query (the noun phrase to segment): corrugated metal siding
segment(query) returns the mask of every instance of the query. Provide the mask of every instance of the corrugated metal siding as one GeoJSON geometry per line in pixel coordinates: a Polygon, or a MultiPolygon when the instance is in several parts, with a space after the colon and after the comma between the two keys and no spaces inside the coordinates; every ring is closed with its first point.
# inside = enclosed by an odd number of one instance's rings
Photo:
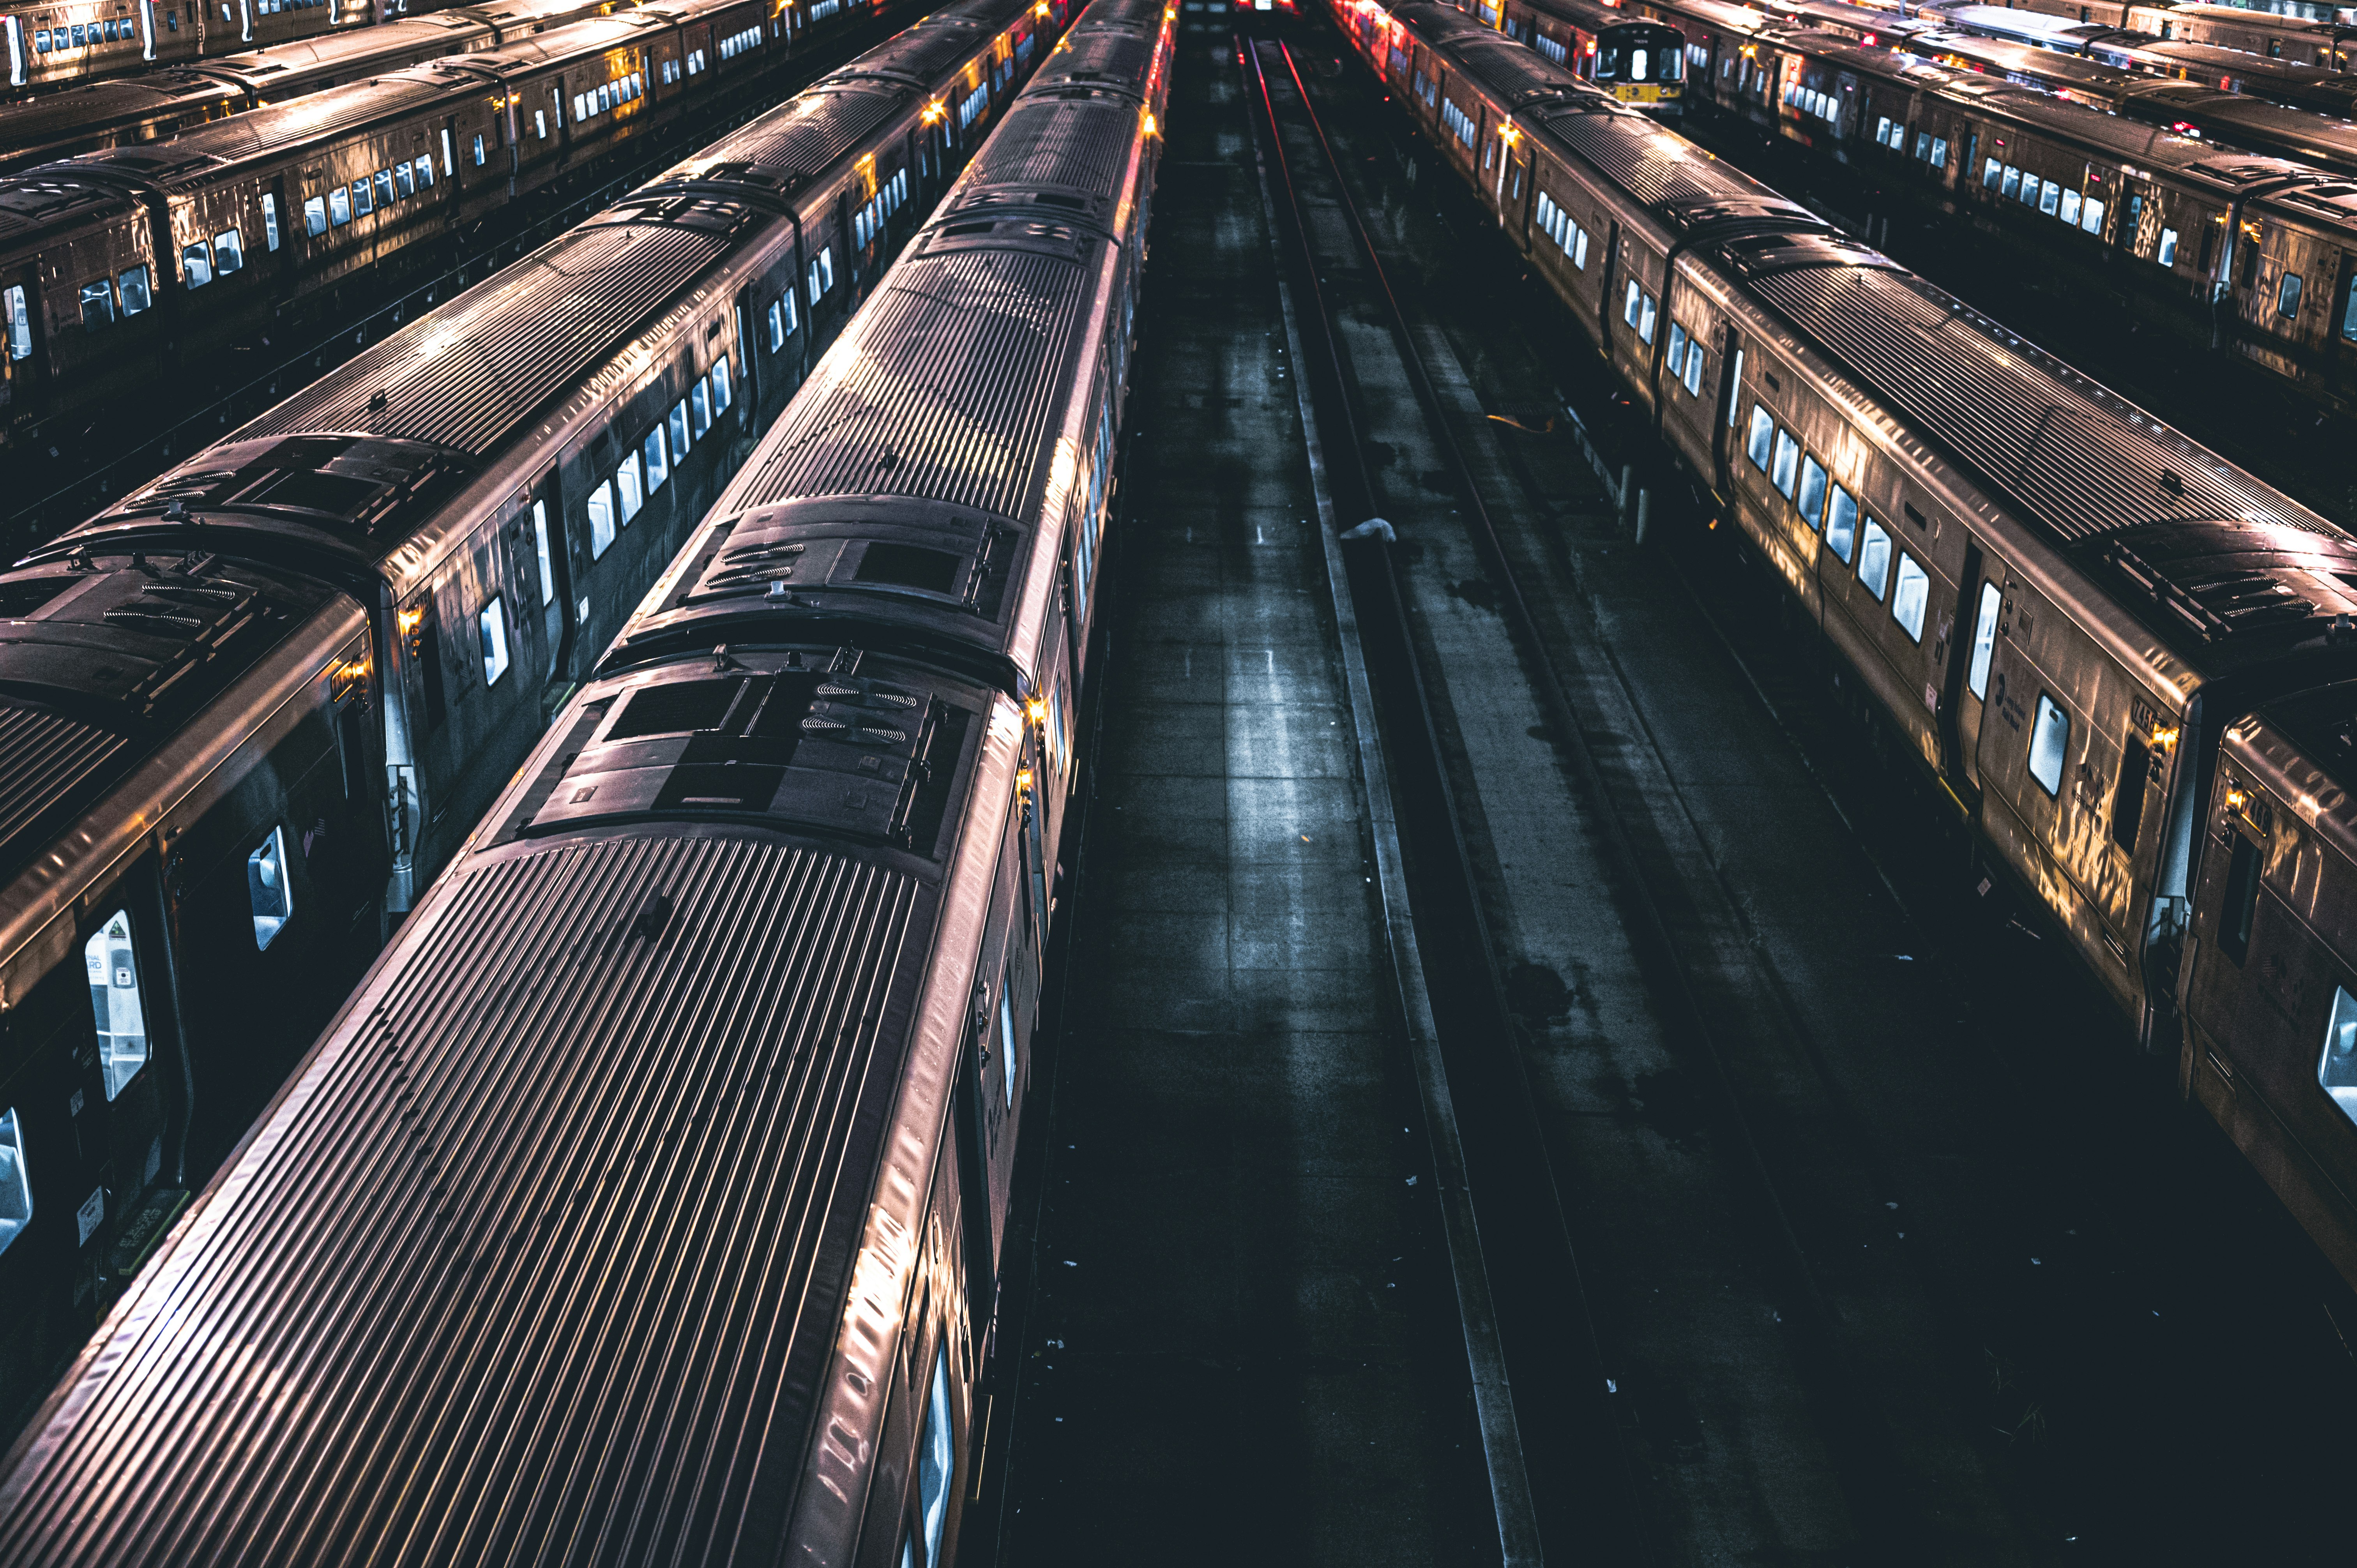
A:
{"type": "Polygon", "coordinates": [[[892,273],[885,292],[867,306],[762,446],[757,464],[731,490],[734,504],[751,507],[798,497],[876,494],[943,500],[1007,516],[1027,517],[1043,492],[1053,449],[1049,423],[1068,376],[1064,358],[1078,337],[1074,320],[1086,305],[1083,272],[1071,262],[1030,252],[977,250],[907,259],[892,273]]]}
{"type": "Polygon", "coordinates": [[[0,865],[23,865],[29,848],[15,842],[52,809],[70,800],[126,746],[124,736],[61,715],[27,708],[0,705],[0,865]]]}
{"type": "Polygon", "coordinates": [[[842,156],[909,101],[909,89],[863,83],[810,93],[790,104],[786,112],[765,116],[697,156],[694,164],[705,167],[723,163],[746,162],[787,188],[793,175],[814,176],[831,167],[842,156]]]}
{"type": "Polygon", "coordinates": [[[1772,193],[1713,159],[1693,145],[1659,127],[1630,116],[1572,113],[1549,115],[1541,122],[1555,138],[1652,208],[1680,201],[1770,197],[1772,193]]]}
{"type": "Polygon", "coordinates": [[[880,866],[772,843],[711,836],[604,840],[481,867],[461,884],[378,1004],[316,1058],[173,1249],[140,1282],[130,1316],[0,1493],[0,1563],[652,1562],[776,1557],[869,1177],[842,1159],[853,1121],[878,1137],[915,981],[917,883],[880,866]],[[676,907],[656,940],[631,932],[655,893],[676,907]]]}
{"type": "Polygon", "coordinates": [[[645,317],[701,275],[728,245],[723,237],[682,229],[627,223],[578,230],[544,252],[479,286],[312,384],[241,430],[238,438],[305,431],[355,431],[440,443],[479,455],[490,453],[549,398],[568,391],[592,368],[607,360],[645,317]],[[370,399],[382,391],[386,406],[371,411],[370,399]]]}
{"type": "Polygon", "coordinates": [[[1881,268],[1819,267],[1770,274],[1754,281],[1753,289],[1892,403],[1914,428],[1930,433],[2064,541],[2077,541],[2167,519],[2246,519],[2338,535],[2336,527],[2182,437],[2165,435],[2126,403],[2073,384],[2034,349],[1997,342],[1947,295],[1908,275],[1881,268]],[[2176,475],[2182,495],[2164,489],[2164,473],[2176,475]]]}
{"type": "Polygon", "coordinates": [[[1102,190],[1110,189],[1130,151],[1129,129],[1138,112],[1134,105],[1105,102],[1032,99],[1020,102],[974,162],[967,188],[1001,185],[1039,184],[1102,190]]]}

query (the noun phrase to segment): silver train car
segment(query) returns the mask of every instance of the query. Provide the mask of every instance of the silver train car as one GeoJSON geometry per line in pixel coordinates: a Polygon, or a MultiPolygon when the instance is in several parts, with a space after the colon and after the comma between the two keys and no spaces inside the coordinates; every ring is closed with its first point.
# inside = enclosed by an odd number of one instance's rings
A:
{"type": "Polygon", "coordinates": [[[0,1338],[0,1428],[21,1416],[344,997],[412,891],[444,863],[808,373],[810,366],[1004,109],[1060,19],[1030,0],[959,0],[395,336],[0,576],[0,1273],[12,1332],[0,1338]],[[980,92],[984,102],[963,126],[953,107],[980,92]]]}
{"type": "Polygon", "coordinates": [[[91,151],[164,138],[233,114],[448,56],[491,48],[608,9],[612,0],[500,0],[322,36],[127,77],[92,81],[0,103],[0,173],[91,151]]]}
{"type": "Polygon", "coordinates": [[[235,1554],[249,1563],[749,1560],[931,1568],[952,1562],[976,1456],[975,1380],[991,1352],[1009,1167],[1031,1090],[1032,1032],[1086,660],[1178,8],[1157,0],[1094,0],[660,582],[232,1161],[189,1212],[0,1469],[0,1564],[161,1562],[235,1554]]]}
{"type": "Polygon", "coordinates": [[[1774,570],[1872,712],[1952,796],[1983,864],[2052,921],[2152,1051],[2177,1056],[2186,1076],[2341,1273],[2357,1282],[2357,929],[2339,915],[2357,862],[2346,748],[2357,723],[2357,539],[1817,219],[1452,8],[1418,0],[1387,12],[1369,0],[1337,0],[1338,19],[1398,102],[1584,327],[1681,461],[1774,570]]]}
{"type": "Polygon", "coordinates": [[[456,242],[522,200],[595,188],[625,153],[658,145],[678,127],[769,106],[810,44],[888,9],[883,0],[845,5],[835,0],[678,0],[584,20],[253,111],[158,142],[120,146],[0,177],[0,447],[32,489],[49,446],[74,446],[96,413],[122,413],[163,382],[212,386],[241,344],[347,326],[412,276],[447,267],[456,242]]]}
{"type": "MultiPolygon", "coordinates": [[[[1671,21],[1684,32],[1689,62],[1686,95],[1822,156],[1858,186],[1994,225],[2039,266],[2133,300],[2144,318],[2199,347],[2238,356],[2328,410],[2357,411],[2357,140],[2350,124],[2185,83],[2164,83],[2016,45],[1978,40],[1978,52],[2033,56],[2113,79],[2116,97],[2092,94],[2082,82],[2065,96],[1975,70],[1859,42],[1820,26],[1793,27],[1719,0],[1629,0],[1628,12],[1671,21]],[[2208,102],[2201,114],[2234,123],[2226,134],[2283,121],[2287,135],[2252,138],[2293,156],[2264,156],[2214,145],[2181,119],[2190,96],[2208,102]]],[[[1506,27],[1552,59],[1581,25],[1571,0],[1503,0],[1506,27]]],[[[1937,38],[1908,48],[1940,48],[1937,38]]]]}
{"type": "Polygon", "coordinates": [[[342,37],[440,9],[439,0],[52,0],[0,12],[0,85],[13,92],[65,88],[304,41],[342,37]]]}

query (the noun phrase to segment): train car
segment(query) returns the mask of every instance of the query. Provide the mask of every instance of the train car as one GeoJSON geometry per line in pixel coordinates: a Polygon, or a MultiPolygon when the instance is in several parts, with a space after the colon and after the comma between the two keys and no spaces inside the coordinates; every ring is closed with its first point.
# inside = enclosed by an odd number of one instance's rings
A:
{"type": "Polygon", "coordinates": [[[421,882],[443,863],[806,375],[813,361],[996,119],[1061,19],[1028,0],[960,0],[381,344],[82,526],[0,581],[12,634],[0,644],[0,1114],[39,1205],[20,1234],[0,1227],[0,1295],[24,1309],[0,1348],[0,1423],[17,1416],[277,1085],[421,882]],[[983,97],[963,124],[950,108],[983,97]]]}
{"type": "Polygon", "coordinates": [[[0,178],[0,315],[8,340],[0,362],[0,436],[29,489],[49,446],[66,446],[98,416],[178,378],[209,388],[236,347],[268,336],[334,331],[414,277],[438,273],[457,239],[522,199],[592,185],[625,153],[637,154],[683,126],[764,107],[809,44],[871,15],[866,5],[771,8],[769,0],[678,0],[678,4],[571,22],[502,45],[329,90],[156,142],[96,153],[0,178]]]}
{"type": "Polygon", "coordinates": [[[1469,0],[1473,13],[1611,93],[1618,102],[1670,119],[1682,114],[1687,59],[1684,38],[1676,28],[1596,0],[1561,0],[1543,17],[1525,9],[1516,11],[1499,0],[1469,0]]]}
{"type": "MultiPolygon", "coordinates": [[[[2288,0],[2260,6],[2195,4],[2144,4],[2095,0],[2083,5],[2070,0],[2023,0],[2020,9],[2124,30],[2163,41],[2182,40],[2290,63],[2347,72],[2357,61],[2357,14],[2345,7],[2288,0]]],[[[1937,4],[1922,9],[1934,12],[1946,8],[1937,4]]]]}
{"type": "Polygon", "coordinates": [[[0,173],[113,146],[157,140],[232,114],[448,56],[497,47],[602,11],[610,0],[506,0],[500,4],[467,6],[123,78],[110,78],[0,102],[0,173]]]}
{"type": "Polygon", "coordinates": [[[2171,1055],[2344,1277],[2357,1278],[2357,1048],[2341,1045],[2333,986],[2357,986],[2339,890],[2349,885],[2328,815],[2346,811],[2340,753],[2308,750],[2319,735],[2357,736],[2357,539],[1829,225],[1454,9],[1416,0],[1387,12],[1368,0],[1336,0],[1353,46],[1386,79],[1420,84],[1393,98],[1584,327],[1669,447],[1781,584],[1816,633],[1815,648],[1955,804],[1986,875],[2010,884],[2083,960],[2148,1050],[2171,1055]],[[2283,799],[2255,838],[2220,816],[2283,799]],[[2254,1021],[2262,1004],[2287,1014],[2284,1026],[2254,1021]]]}
{"type": "Polygon", "coordinates": [[[1010,1165],[1033,1088],[1032,1037],[1092,623],[1178,7],[1154,0],[1095,0],[683,552],[231,1164],[183,1219],[0,1470],[0,1564],[219,1557],[296,1564],[358,1553],[477,1560],[717,1558],[936,1568],[954,1561],[981,1439],[974,1388],[993,1350],[1010,1165]],[[253,1368],[302,1369],[255,1400],[253,1368]]]}
{"type": "Polygon", "coordinates": [[[10,90],[48,89],[121,76],[363,28],[376,21],[439,9],[434,0],[385,0],[382,6],[368,0],[56,0],[50,4],[0,13],[0,39],[10,90]]]}

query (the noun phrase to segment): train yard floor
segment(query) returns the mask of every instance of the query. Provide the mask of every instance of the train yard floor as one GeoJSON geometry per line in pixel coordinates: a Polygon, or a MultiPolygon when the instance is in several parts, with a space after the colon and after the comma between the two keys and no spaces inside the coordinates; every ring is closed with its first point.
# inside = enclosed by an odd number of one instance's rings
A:
{"type": "MultiPolygon", "coordinates": [[[[1301,202],[1377,494],[1488,941],[1578,1261],[1648,1562],[1795,1563],[2299,1563],[2341,1558],[2357,1309],[2265,1190],[2050,945],[1986,897],[1921,785],[1880,750],[1766,575],[1657,478],[1650,542],[1638,548],[1597,467],[1658,465],[1641,431],[1623,430],[1592,349],[1318,29],[1293,45],[1340,186],[1301,202]],[[1360,214],[1497,535],[1495,557],[1475,546],[1433,418],[1418,405],[1339,211],[1360,214]],[[1560,692],[1578,734],[1559,733],[1546,693],[1560,692]]],[[[1395,1003],[1364,793],[1253,135],[1223,14],[1188,4],[1157,206],[1090,797],[1065,892],[1062,1000],[1041,1061],[1052,1078],[1010,1253],[1001,1352],[967,1563],[1494,1562],[1499,1550],[1408,1036],[1395,1003]]],[[[1548,1389],[1515,1391],[1551,1555],[1570,1562],[1583,1546],[1538,1434],[1566,1414],[1548,1389]]],[[[1573,1333],[1575,1304],[1550,1300],[1535,1315],[1573,1333]]]]}

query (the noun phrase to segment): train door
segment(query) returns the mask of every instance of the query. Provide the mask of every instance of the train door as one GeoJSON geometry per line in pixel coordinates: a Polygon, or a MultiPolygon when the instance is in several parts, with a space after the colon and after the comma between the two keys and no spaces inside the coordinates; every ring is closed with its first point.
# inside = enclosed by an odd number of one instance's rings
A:
{"type": "Polygon", "coordinates": [[[1978,542],[1968,542],[1959,580],[1958,597],[1943,682],[1939,717],[1943,744],[1943,770],[1952,789],[1970,810],[1977,794],[1977,759],[1975,752],[2002,596],[2001,585],[1993,581],[1978,542]]]}
{"type": "Polygon", "coordinates": [[[0,275],[0,424],[18,424],[38,416],[43,364],[37,349],[41,347],[38,323],[41,298],[38,268],[27,266],[0,275]]]}
{"type": "Polygon", "coordinates": [[[1739,333],[1731,326],[1725,331],[1719,361],[1722,367],[1716,414],[1712,429],[1713,466],[1713,489],[1720,499],[1733,497],[1731,464],[1733,460],[1736,424],[1740,415],[1740,387],[1744,360],[1743,340],[1739,333]]]}
{"type": "Polygon", "coordinates": [[[1519,246],[1528,244],[1527,224],[1523,220],[1528,204],[1529,175],[1531,160],[1527,140],[1516,134],[1507,142],[1505,156],[1500,177],[1500,205],[1501,220],[1519,246]]]}
{"type": "Polygon", "coordinates": [[[555,500],[555,468],[553,464],[535,483],[519,489],[509,499],[499,527],[509,559],[507,579],[517,597],[512,621],[527,638],[526,645],[516,651],[519,661],[542,671],[542,685],[551,690],[561,689],[565,679],[570,619],[564,579],[566,562],[552,530],[560,512],[555,500]]]}

